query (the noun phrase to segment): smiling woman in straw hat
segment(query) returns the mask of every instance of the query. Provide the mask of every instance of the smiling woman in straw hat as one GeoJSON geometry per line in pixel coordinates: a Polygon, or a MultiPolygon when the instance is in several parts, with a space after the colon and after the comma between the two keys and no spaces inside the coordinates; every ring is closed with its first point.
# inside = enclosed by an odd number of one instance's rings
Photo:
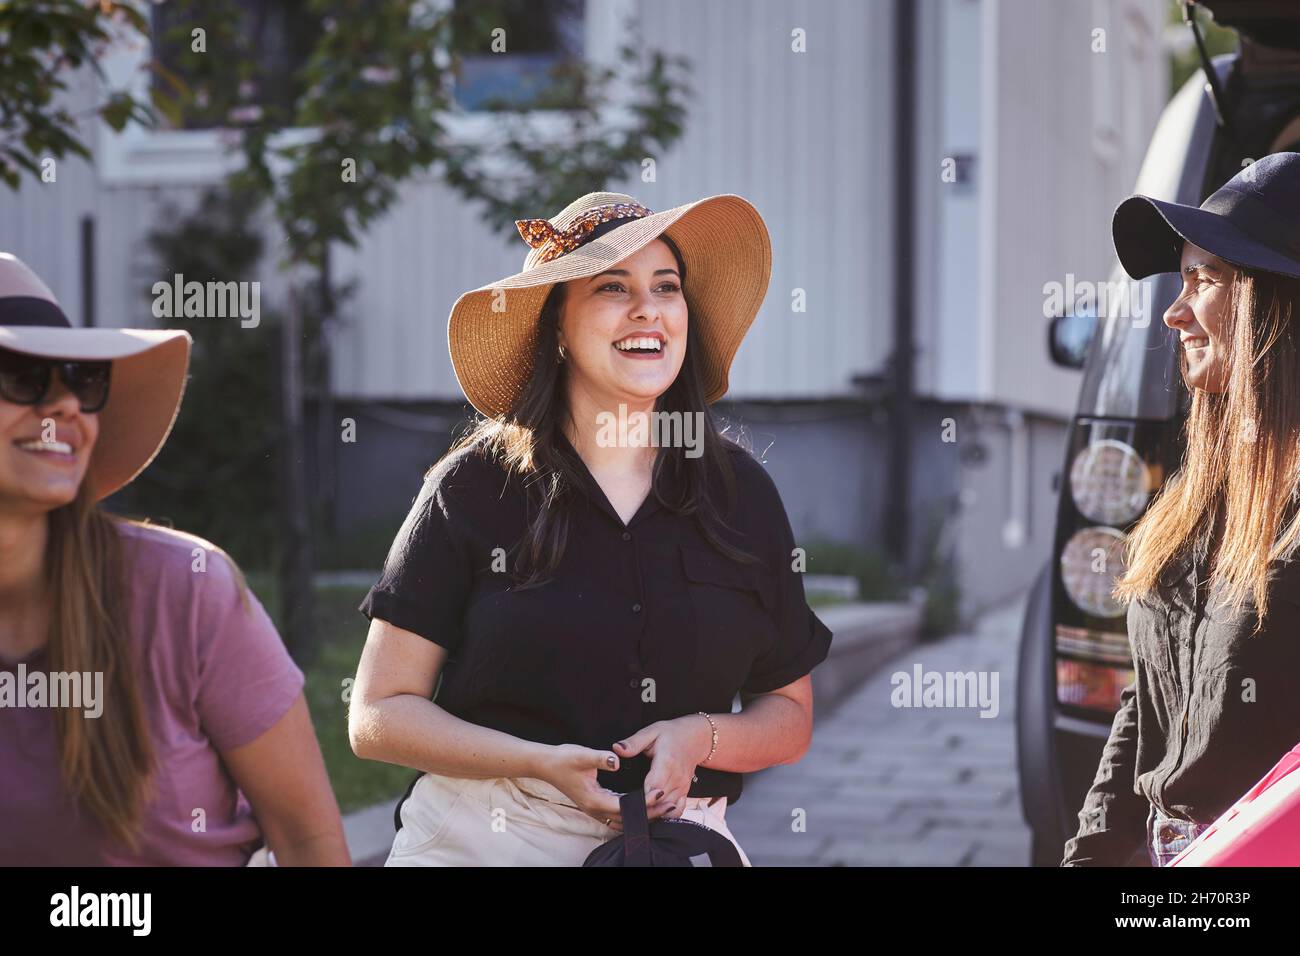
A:
{"type": "Polygon", "coordinates": [[[372,620],[351,703],[350,734],[357,754],[421,770],[400,806],[389,865],[577,865],[621,828],[619,794],[644,788],[649,817],[684,817],[730,835],[723,813],[741,792],[741,773],[799,759],[810,741],[812,710],[810,670],[826,656],[832,634],[807,606],[799,573],[792,570],[793,535],[779,496],[762,465],[715,427],[708,406],[726,392],[730,364],[765,295],[772,263],[767,229],[753,205],[736,195],[716,195],[654,214],[627,194],[586,194],[553,217],[516,223],[529,248],[522,272],[461,295],[450,312],[449,345],[456,374],[471,403],[485,416],[430,472],[361,610],[372,620]]]}
{"type": "Polygon", "coordinates": [[[0,253],[0,781],[0,865],[244,865],[264,841],[282,863],[348,863],[342,827],[301,691],[303,678],[234,563],[214,545],[200,538],[111,516],[97,504],[140,473],[160,450],[180,410],[191,340],[185,331],[72,328],[46,284],[13,255],[0,253]]]}
{"type": "Polygon", "coordinates": [[[1129,602],[1128,628],[1137,678],[1124,691],[1095,779],[1079,814],[1080,830],[1065,846],[1064,865],[1122,865],[1145,844],[1151,865],[1165,865],[1255,784],[1300,738],[1300,377],[1300,153],[1285,152],[1268,155],[1239,173],[1197,207],[1134,195],[1117,207],[1113,223],[1114,242],[1122,265],[1134,279],[1168,271],[1182,274],[1182,290],[1163,318],[1178,340],[1182,376],[1191,393],[1183,461],[1129,535],[1125,570],[1114,593],[1129,602]]]}

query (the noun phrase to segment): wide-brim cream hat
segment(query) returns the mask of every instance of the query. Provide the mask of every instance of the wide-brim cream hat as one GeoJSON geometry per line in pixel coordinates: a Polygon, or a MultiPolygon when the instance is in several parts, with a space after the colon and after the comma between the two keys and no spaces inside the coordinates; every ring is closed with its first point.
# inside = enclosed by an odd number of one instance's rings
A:
{"type": "Polygon", "coordinates": [[[0,253],[0,348],[41,357],[113,362],[107,402],[98,413],[99,430],[85,479],[98,501],[132,481],[160,452],[178,414],[186,382],[192,336],[184,330],[115,329],[73,327],[49,288],[24,262],[9,253],[0,253]]]}
{"type": "Polygon", "coordinates": [[[736,194],[715,195],[654,214],[626,193],[594,192],[580,197],[551,219],[516,220],[518,230],[530,247],[522,271],[460,295],[450,313],[448,329],[449,348],[457,380],[474,408],[491,418],[509,412],[532,372],[541,309],[554,284],[591,277],[631,256],[664,233],[679,248],[685,268],[683,287],[700,354],[694,357],[709,404],[726,394],[730,365],[766,294],[771,271],[771,243],[765,223],[753,205],[736,194]]]}

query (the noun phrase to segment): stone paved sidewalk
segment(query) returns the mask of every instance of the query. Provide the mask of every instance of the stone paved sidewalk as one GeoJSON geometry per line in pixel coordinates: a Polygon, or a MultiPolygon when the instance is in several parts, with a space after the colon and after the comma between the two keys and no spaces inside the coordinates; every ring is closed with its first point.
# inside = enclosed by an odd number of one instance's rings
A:
{"type": "Polygon", "coordinates": [[[803,761],[747,776],[742,800],[726,813],[728,824],[755,866],[895,865],[910,866],[1028,866],[1030,836],[1019,805],[1015,733],[1016,665],[1023,599],[985,614],[972,632],[916,646],[891,660],[832,713],[818,718],[811,747],[803,761]],[[985,671],[998,674],[998,716],[980,717],[980,708],[902,708],[891,705],[892,674],[901,671],[911,675],[917,663],[927,672],[985,671]],[[805,810],[806,831],[792,829],[799,809],[805,810]]]}

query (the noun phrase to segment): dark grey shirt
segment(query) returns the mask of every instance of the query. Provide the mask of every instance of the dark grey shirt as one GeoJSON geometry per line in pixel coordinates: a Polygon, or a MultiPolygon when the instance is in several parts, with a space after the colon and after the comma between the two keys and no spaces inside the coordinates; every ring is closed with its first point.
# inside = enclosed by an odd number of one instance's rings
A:
{"type": "Polygon", "coordinates": [[[1171,817],[1210,823],[1229,808],[1300,740],[1300,560],[1275,561],[1269,571],[1268,607],[1264,628],[1252,637],[1257,617],[1253,599],[1236,612],[1221,602],[1222,588],[1208,585],[1208,549],[1203,543],[1166,569],[1155,593],[1129,605],[1127,620],[1136,680],[1125,688],[1094,780],[1080,812],[1078,834],[1066,843],[1062,865],[1124,865],[1146,842],[1145,822],[1151,803],[1171,817]]]}

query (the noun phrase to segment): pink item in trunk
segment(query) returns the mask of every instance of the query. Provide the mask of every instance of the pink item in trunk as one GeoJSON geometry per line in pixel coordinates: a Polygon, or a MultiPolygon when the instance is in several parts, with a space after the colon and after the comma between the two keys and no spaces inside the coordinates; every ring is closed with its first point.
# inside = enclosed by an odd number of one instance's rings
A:
{"type": "Polygon", "coordinates": [[[1300,744],[1296,745],[1253,787],[1194,841],[1167,865],[1175,866],[1300,866],[1300,744]]]}

